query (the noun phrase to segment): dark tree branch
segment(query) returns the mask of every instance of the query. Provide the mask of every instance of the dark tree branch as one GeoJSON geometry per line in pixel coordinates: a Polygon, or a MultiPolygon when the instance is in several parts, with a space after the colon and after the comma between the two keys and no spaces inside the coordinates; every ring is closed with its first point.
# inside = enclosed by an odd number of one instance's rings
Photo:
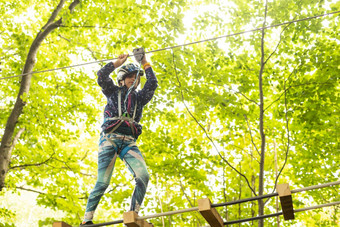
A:
{"type": "MultiPolygon", "coordinates": [[[[210,137],[205,129],[198,121],[193,115],[186,104],[184,100],[183,92],[184,91],[180,90],[181,94],[182,101],[187,111],[194,120],[204,132],[206,136],[213,145],[218,154],[223,161],[230,167],[245,179],[248,185],[248,186],[254,194],[255,196],[256,194],[256,193],[252,187],[251,187],[249,182],[246,176],[239,171],[234,167],[222,156],[214,142],[210,137]]],[[[181,83],[178,76],[175,61],[174,52],[172,48],[172,53],[174,68],[176,77],[179,85],[176,85],[180,88],[181,88],[181,83]]]]}
{"type": "Polygon", "coordinates": [[[257,159],[257,158],[253,156],[253,154],[246,151],[242,148],[238,146],[231,144],[227,144],[230,146],[232,146],[238,149],[242,152],[245,153],[255,160],[256,162],[260,163],[257,159]]]}
{"type": "MultiPolygon", "coordinates": [[[[283,29],[280,34],[280,38],[278,43],[277,44],[275,49],[274,50],[268,57],[265,61],[264,64],[268,63],[267,62],[277,50],[282,40],[282,36],[283,32],[294,22],[290,22],[292,23],[287,24],[283,29]]],[[[295,15],[294,19],[294,21],[296,17],[295,15]]]]}
{"type": "MultiPolygon", "coordinates": [[[[39,191],[33,189],[29,189],[19,186],[14,188],[18,189],[31,192],[37,193],[42,195],[46,195],[50,193],[47,193],[39,191]]],[[[60,196],[54,195],[53,196],[64,199],[66,199],[68,198],[64,196],[60,196]]],[[[87,199],[86,195],[85,197],[80,197],[77,199],[84,199],[88,200],[87,199]]]]}
{"type": "MultiPolygon", "coordinates": [[[[297,85],[291,85],[280,94],[280,96],[267,106],[264,110],[265,111],[276,102],[281,99],[281,98],[285,93],[288,90],[293,87],[297,86],[306,85],[304,84],[301,84],[297,85]]],[[[300,65],[297,65],[289,75],[284,81],[284,86],[285,86],[287,82],[293,74],[294,73],[296,73],[297,69],[297,68],[301,68],[302,66],[302,64],[298,64],[300,65]]]]}
{"type": "MultiPolygon", "coordinates": [[[[287,98],[287,94],[286,83],[288,79],[284,81],[284,86],[285,108],[285,118],[286,122],[287,140],[287,145],[285,155],[285,159],[284,163],[277,176],[276,177],[274,186],[273,191],[274,192],[276,188],[276,187],[279,177],[281,174],[287,162],[288,158],[288,154],[290,146],[290,139],[289,122],[288,115],[287,98]]],[[[267,200],[266,203],[268,200],[267,198],[267,200]]]]}
{"type": "MultiPolygon", "coordinates": [[[[229,91],[233,91],[235,94],[239,94],[241,95],[246,99],[251,102],[252,102],[258,106],[260,105],[255,101],[249,98],[244,94],[242,92],[236,91],[232,89],[229,91]]],[[[209,82],[211,83],[203,83],[206,84],[210,84],[216,86],[223,87],[223,85],[214,83],[209,82]]]]}
{"type": "Polygon", "coordinates": [[[81,172],[78,173],[84,176],[88,176],[95,179],[97,178],[97,176],[92,174],[85,173],[81,172]]]}
{"type": "MultiPolygon", "coordinates": [[[[94,51],[88,46],[86,44],[80,43],[77,42],[78,45],[85,46],[85,47],[91,54],[93,58],[97,61],[98,61],[98,58],[94,55],[97,54],[101,54],[100,52],[94,51]]],[[[59,37],[69,42],[70,43],[72,43],[72,40],[65,37],[59,34],[58,35],[59,37]]],[[[101,63],[99,64],[103,66],[104,63],[103,62],[99,62],[101,63]]]]}
{"type": "MultiPolygon", "coordinates": [[[[16,135],[15,136],[11,145],[10,150],[10,151],[14,151],[13,150],[17,142],[21,135],[25,130],[25,128],[20,128],[16,135]]],[[[11,156],[11,153],[8,155],[11,156]]]]}
{"type": "Polygon", "coordinates": [[[191,207],[194,207],[194,203],[193,205],[190,199],[186,193],[185,191],[181,180],[179,180],[181,190],[183,193],[185,197],[189,203],[191,207]]]}
{"type": "MultiPolygon", "coordinates": [[[[60,0],[59,4],[52,13],[49,19],[45,25],[41,29],[33,41],[28,52],[23,70],[23,74],[20,86],[16,101],[10,115],[7,120],[5,130],[2,137],[0,147],[0,192],[5,185],[5,180],[9,167],[11,149],[11,145],[13,142],[13,134],[19,118],[22,113],[23,109],[26,104],[26,100],[22,100],[29,92],[31,84],[32,73],[31,73],[36,63],[36,59],[37,53],[41,44],[50,33],[57,28],[61,26],[62,22],[62,18],[56,21],[55,21],[60,11],[61,11],[66,0],[60,0]]],[[[71,10],[78,4],[72,3],[71,10]]],[[[74,2],[79,3],[79,0],[75,0],[74,2]]]]}
{"type": "MultiPolygon", "coordinates": [[[[261,45],[261,66],[259,74],[259,88],[260,108],[259,125],[261,140],[261,151],[259,180],[259,196],[263,195],[264,187],[264,175],[265,153],[265,143],[264,122],[264,105],[263,84],[263,73],[265,64],[264,59],[264,53],[265,55],[264,46],[265,28],[267,16],[267,0],[266,0],[265,5],[265,12],[262,30],[261,45]]],[[[264,207],[263,200],[261,199],[259,200],[258,201],[258,215],[260,216],[264,214],[264,207]]],[[[258,223],[259,223],[259,227],[263,227],[263,221],[261,218],[258,223]]]]}
{"type": "Polygon", "coordinates": [[[272,105],[276,102],[280,100],[283,95],[285,95],[285,93],[291,89],[291,88],[300,86],[313,85],[311,84],[316,85],[322,85],[326,84],[330,85],[333,83],[326,82],[320,83],[314,82],[316,83],[305,83],[301,84],[291,85],[289,87],[284,89],[284,90],[277,99],[275,99],[268,107],[267,106],[265,110],[266,110],[272,105]]]}
{"type": "MultiPolygon", "coordinates": [[[[195,204],[192,204],[192,202],[187,194],[184,189],[184,187],[181,180],[179,180],[180,185],[181,189],[181,190],[189,203],[192,208],[193,206],[194,208],[195,204]]],[[[200,226],[201,226],[201,222],[199,218],[198,218],[196,213],[195,212],[195,216],[198,221],[200,226]]],[[[179,176],[180,178],[180,175],[179,176]]]]}
{"type": "Polygon", "coordinates": [[[80,5],[80,0],[75,0],[70,4],[69,9],[72,14],[74,9],[79,3],[80,5]]]}
{"type": "Polygon", "coordinates": [[[43,26],[42,30],[45,30],[50,24],[54,22],[60,11],[61,11],[66,0],[60,0],[60,1],[56,8],[52,13],[48,21],[45,25],[46,26],[43,26]]]}
{"type": "Polygon", "coordinates": [[[124,184],[118,184],[116,185],[111,189],[106,193],[109,194],[115,190],[120,187],[123,187],[128,185],[128,183],[124,184]]]}
{"type": "MultiPolygon", "coordinates": [[[[46,193],[32,189],[29,189],[19,186],[14,188],[22,190],[32,192],[39,194],[45,195],[48,193],[46,193]]],[[[64,198],[66,197],[61,197],[64,198]]]]}
{"type": "Polygon", "coordinates": [[[87,156],[89,151],[87,150],[85,154],[84,153],[84,157],[80,160],[83,161],[85,160],[87,156]]]}
{"type": "Polygon", "coordinates": [[[160,33],[158,34],[162,36],[162,32],[159,30],[157,26],[155,26],[152,22],[151,25],[160,33]]]}
{"type": "Polygon", "coordinates": [[[247,96],[240,92],[232,90],[233,91],[237,94],[240,94],[249,101],[252,102],[258,106],[260,105],[255,101],[247,97],[247,96]]]}
{"type": "Polygon", "coordinates": [[[122,29],[112,28],[113,27],[100,26],[84,25],[78,25],[80,26],[74,25],[69,25],[71,26],[64,25],[59,26],[62,28],[98,28],[105,29],[116,30],[120,30],[122,29]]]}
{"type": "Polygon", "coordinates": [[[38,166],[44,165],[45,164],[49,162],[55,154],[55,151],[49,158],[42,162],[38,163],[30,164],[26,164],[18,166],[14,166],[9,168],[10,170],[17,169],[23,169],[27,167],[38,166]]]}
{"type": "Polygon", "coordinates": [[[59,37],[71,43],[71,40],[67,38],[62,36],[63,35],[58,34],[59,37]]]}
{"type": "Polygon", "coordinates": [[[252,133],[249,123],[248,119],[246,114],[244,114],[244,116],[246,120],[249,131],[251,138],[252,143],[255,149],[260,156],[261,156],[261,155],[253,139],[252,133]]]}

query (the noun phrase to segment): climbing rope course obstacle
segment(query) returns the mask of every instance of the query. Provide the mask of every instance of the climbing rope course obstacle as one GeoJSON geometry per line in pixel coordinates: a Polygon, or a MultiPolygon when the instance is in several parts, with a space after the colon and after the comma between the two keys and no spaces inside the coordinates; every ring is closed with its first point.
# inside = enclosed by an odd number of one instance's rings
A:
{"type": "MultiPolygon", "coordinates": [[[[88,227],[106,226],[124,223],[128,227],[150,227],[155,226],[145,220],[164,216],[168,216],[178,214],[189,212],[198,211],[204,218],[208,222],[209,226],[216,227],[220,227],[226,225],[239,223],[262,219],[283,215],[284,220],[291,220],[295,219],[295,213],[322,208],[325,207],[340,205],[340,201],[333,202],[314,206],[297,209],[293,209],[293,203],[292,194],[296,193],[339,185],[340,185],[340,181],[332,182],[298,189],[290,190],[289,184],[281,184],[276,186],[276,193],[269,194],[222,203],[212,204],[209,198],[200,199],[196,202],[199,206],[185,209],[153,214],[139,217],[134,211],[125,212],[123,215],[123,219],[110,222],[88,225],[88,227]],[[216,209],[216,207],[221,207],[268,198],[274,197],[279,195],[282,211],[277,213],[230,221],[224,221],[216,209]]],[[[52,227],[70,227],[72,226],[64,222],[55,222],[52,227]]]]}

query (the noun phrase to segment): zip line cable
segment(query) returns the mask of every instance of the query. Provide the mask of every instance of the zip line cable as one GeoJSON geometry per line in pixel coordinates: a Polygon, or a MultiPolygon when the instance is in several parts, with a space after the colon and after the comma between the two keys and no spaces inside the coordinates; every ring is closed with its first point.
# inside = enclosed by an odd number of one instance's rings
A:
{"type": "MultiPolygon", "coordinates": [[[[192,42],[184,44],[154,50],[145,52],[146,53],[152,53],[171,49],[190,45],[206,42],[228,37],[235,36],[251,32],[259,31],[259,30],[272,28],[292,23],[295,23],[299,22],[313,19],[340,13],[340,11],[336,11],[328,13],[314,16],[300,19],[291,21],[285,22],[278,24],[266,26],[240,32],[221,36],[216,37],[202,40],[192,42]]],[[[20,77],[31,74],[43,73],[47,72],[60,70],[64,69],[77,67],[92,64],[108,61],[116,60],[118,58],[113,58],[111,59],[106,59],[90,62],[83,63],[74,65],[45,70],[29,72],[30,73],[25,73],[13,76],[5,77],[0,77],[0,80],[5,79],[15,78],[16,77],[20,77]]],[[[130,56],[134,56],[133,53],[132,55],[128,55],[130,56]]]]}

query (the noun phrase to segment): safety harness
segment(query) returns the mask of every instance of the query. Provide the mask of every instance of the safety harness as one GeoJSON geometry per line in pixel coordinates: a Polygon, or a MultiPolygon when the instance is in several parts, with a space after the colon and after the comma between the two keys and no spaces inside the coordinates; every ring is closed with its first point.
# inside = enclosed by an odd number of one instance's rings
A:
{"type": "Polygon", "coordinates": [[[106,118],[106,120],[119,120],[119,122],[111,129],[109,133],[111,133],[118,129],[123,122],[127,122],[130,127],[134,138],[138,138],[136,136],[135,128],[134,130],[134,124],[133,122],[136,114],[137,106],[137,99],[136,99],[134,111],[132,119],[126,109],[126,102],[128,98],[129,95],[135,86],[135,85],[139,78],[140,69],[142,64],[141,61],[141,60],[144,55],[139,59],[135,59],[139,62],[140,66],[137,73],[134,83],[132,85],[128,90],[124,99],[124,112],[122,115],[121,102],[121,89],[119,90],[118,95],[118,110],[119,115],[118,117],[106,118]]]}
{"type": "Polygon", "coordinates": [[[118,117],[106,118],[106,120],[119,120],[119,123],[118,123],[111,129],[109,133],[111,133],[118,129],[122,123],[126,121],[129,125],[131,128],[132,133],[135,139],[136,137],[136,135],[133,122],[136,115],[137,105],[137,100],[136,98],[134,110],[132,118],[129,116],[128,112],[126,112],[123,114],[122,115],[121,104],[121,90],[119,90],[118,95],[118,112],[119,116],[118,117]]]}

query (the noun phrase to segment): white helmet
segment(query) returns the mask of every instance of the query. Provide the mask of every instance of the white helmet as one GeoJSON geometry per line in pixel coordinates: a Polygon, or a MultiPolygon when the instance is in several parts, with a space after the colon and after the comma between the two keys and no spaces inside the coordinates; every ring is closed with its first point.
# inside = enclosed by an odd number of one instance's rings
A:
{"type": "Polygon", "coordinates": [[[129,75],[134,74],[132,73],[137,73],[139,70],[139,76],[143,76],[144,75],[144,71],[137,65],[133,63],[129,63],[127,64],[122,66],[119,70],[117,74],[117,78],[118,84],[122,81],[129,75]]]}

